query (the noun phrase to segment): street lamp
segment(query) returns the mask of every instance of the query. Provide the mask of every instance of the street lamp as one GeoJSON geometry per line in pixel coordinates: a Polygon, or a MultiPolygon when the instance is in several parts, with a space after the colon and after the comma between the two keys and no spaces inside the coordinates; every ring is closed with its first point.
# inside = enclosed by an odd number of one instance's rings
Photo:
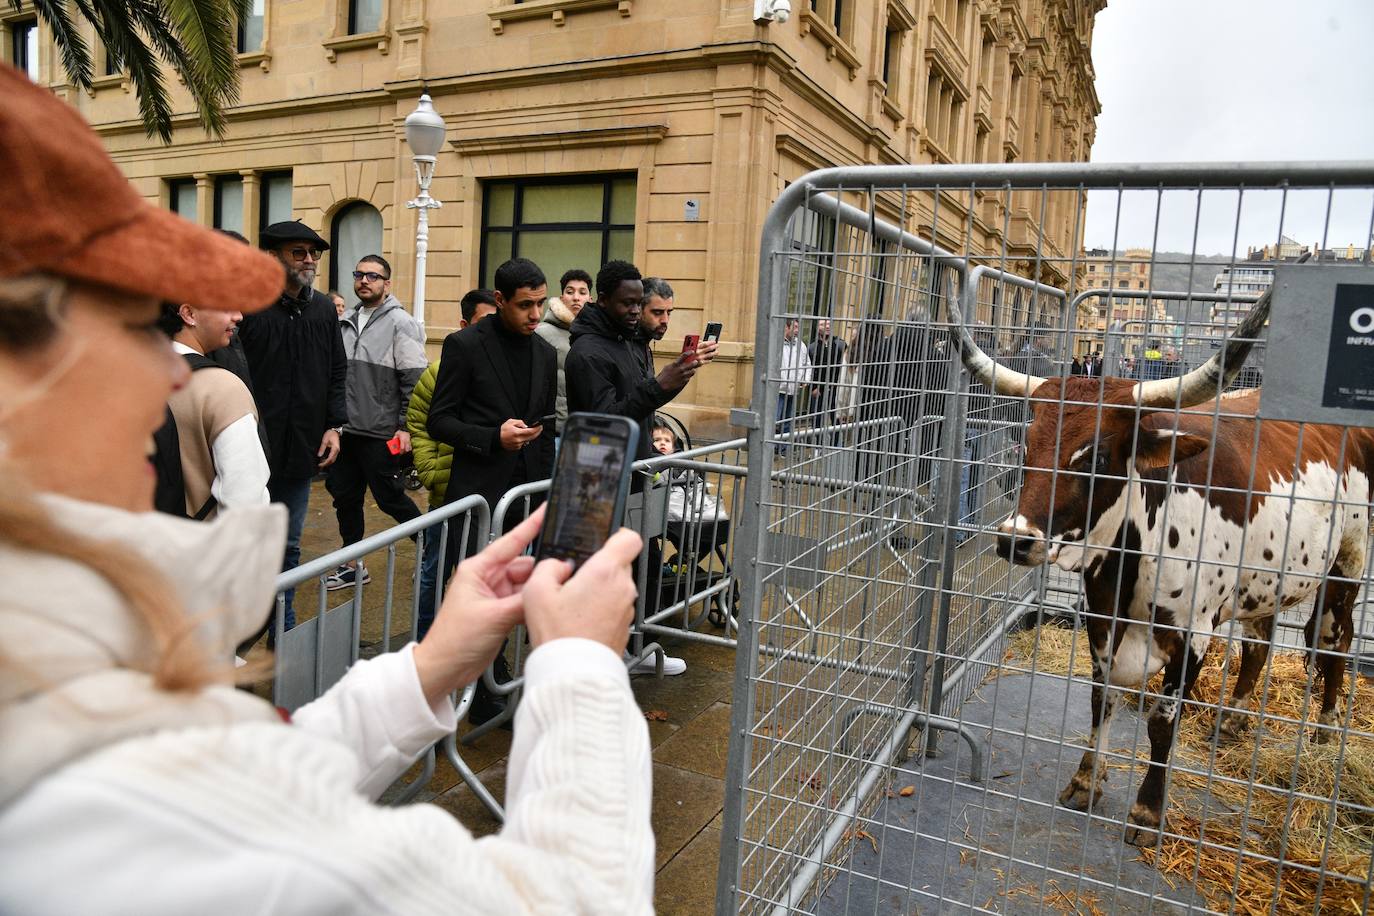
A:
{"type": "Polygon", "coordinates": [[[442,202],[430,197],[429,189],[434,173],[437,155],[445,143],[446,129],[444,120],[434,109],[429,95],[425,93],[420,97],[416,109],[404,119],[406,139],[412,151],[419,189],[418,197],[407,202],[407,208],[419,209],[416,238],[416,271],[413,299],[413,315],[423,328],[425,324],[425,287],[428,238],[428,209],[442,207],[442,202]]]}

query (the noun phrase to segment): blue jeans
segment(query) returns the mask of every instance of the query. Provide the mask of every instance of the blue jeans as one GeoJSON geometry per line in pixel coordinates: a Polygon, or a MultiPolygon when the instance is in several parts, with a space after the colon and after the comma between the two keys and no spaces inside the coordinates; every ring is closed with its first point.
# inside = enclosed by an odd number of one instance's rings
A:
{"type": "MultiPolygon", "coordinates": [[[[777,402],[777,415],[776,434],[786,434],[792,432],[792,422],[795,406],[795,395],[779,392],[777,402]]],[[[790,441],[779,442],[776,448],[785,453],[790,441]]]]}
{"type": "Polygon", "coordinates": [[[438,524],[424,531],[425,539],[421,563],[419,590],[418,624],[414,637],[417,641],[423,638],[432,624],[436,614],[435,604],[439,569],[443,554],[440,548],[442,536],[443,524],[438,524]]]}
{"type": "MultiPolygon", "coordinates": [[[[274,477],[269,480],[268,488],[272,502],[284,504],[288,511],[288,529],[282,567],[282,572],[298,567],[300,558],[300,542],[308,508],[312,478],[282,480],[274,477]]],[[[295,620],[293,605],[294,589],[285,592],[285,612],[284,629],[288,630],[294,628],[295,620]]]]}

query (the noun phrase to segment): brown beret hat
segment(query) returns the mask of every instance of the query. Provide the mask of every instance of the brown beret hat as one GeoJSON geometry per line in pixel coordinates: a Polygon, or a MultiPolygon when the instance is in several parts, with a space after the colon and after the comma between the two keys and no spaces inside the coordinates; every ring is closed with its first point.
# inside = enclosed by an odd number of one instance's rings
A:
{"type": "Polygon", "coordinates": [[[137,194],[104,149],[98,137],[76,110],[8,65],[0,64],[0,167],[7,185],[6,217],[0,220],[0,278],[44,272],[173,302],[220,310],[256,311],[277,300],[284,285],[284,268],[274,257],[152,205],[137,194]]]}

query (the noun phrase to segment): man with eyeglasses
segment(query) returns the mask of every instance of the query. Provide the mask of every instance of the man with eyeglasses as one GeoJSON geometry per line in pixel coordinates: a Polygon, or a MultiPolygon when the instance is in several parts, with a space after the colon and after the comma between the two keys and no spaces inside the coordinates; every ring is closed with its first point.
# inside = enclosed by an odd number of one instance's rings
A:
{"type": "MultiPolygon", "coordinates": [[[[399,455],[412,450],[405,416],[413,389],[427,365],[421,327],[391,293],[391,265],[379,254],[368,254],[359,261],[352,274],[358,305],[346,312],[339,325],[347,358],[346,404],[348,419],[342,432],[340,456],[328,471],[327,486],[333,498],[342,544],[346,547],[360,541],[364,534],[364,495],[370,489],[379,508],[401,524],[421,515],[397,475],[399,455]]],[[[370,581],[368,570],[360,560],[339,566],[326,580],[327,589],[334,590],[370,581]]]]}
{"type": "MultiPolygon", "coordinates": [[[[348,418],[345,397],[347,362],[335,307],[324,293],[313,288],[321,253],[330,247],[316,232],[298,221],[281,221],[263,229],[259,245],[279,258],[284,268],[284,290],[273,307],[245,317],[238,330],[248,362],[261,418],[268,434],[270,475],[268,487],[272,500],[287,505],[289,519],[283,570],[293,568],[299,563],[301,534],[305,523],[312,480],[318,472],[334,463],[340,451],[340,433],[348,418]]],[[[285,629],[294,626],[293,594],[286,593],[285,629]]]]}

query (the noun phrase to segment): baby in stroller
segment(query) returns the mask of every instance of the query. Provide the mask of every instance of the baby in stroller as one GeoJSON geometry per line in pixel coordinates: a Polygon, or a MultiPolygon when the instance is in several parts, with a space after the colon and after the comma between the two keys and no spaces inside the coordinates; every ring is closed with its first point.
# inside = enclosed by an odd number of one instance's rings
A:
{"type": "MultiPolygon", "coordinates": [[[[730,528],[729,513],[700,471],[685,468],[665,467],[660,472],[660,479],[668,486],[665,535],[677,554],[664,566],[661,584],[667,604],[678,601],[731,575],[727,550],[730,528]]],[[[661,455],[671,455],[681,450],[682,443],[668,422],[656,415],[651,430],[652,447],[661,455]]],[[[718,594],[710,602],[709,618],[717,625],[724,625],[723,611],[727,605],[733,618],[738,589],[734,585],[728,595],[718,594]]]]}
{"type": "MultiPolygon", "coordinates": [[[[703,475],[694,470],[669,467],[660,472],[670,488],[667,516],[670,522],[682,523],[692,521],[728,521],[728,514],[715,495],[710,492],[710,488],[703,475]]],[[[652,448],[660,455],[672,455],[681,449],[681,442],[666,421],[656,415],[651,433],[652,448]]]]}

